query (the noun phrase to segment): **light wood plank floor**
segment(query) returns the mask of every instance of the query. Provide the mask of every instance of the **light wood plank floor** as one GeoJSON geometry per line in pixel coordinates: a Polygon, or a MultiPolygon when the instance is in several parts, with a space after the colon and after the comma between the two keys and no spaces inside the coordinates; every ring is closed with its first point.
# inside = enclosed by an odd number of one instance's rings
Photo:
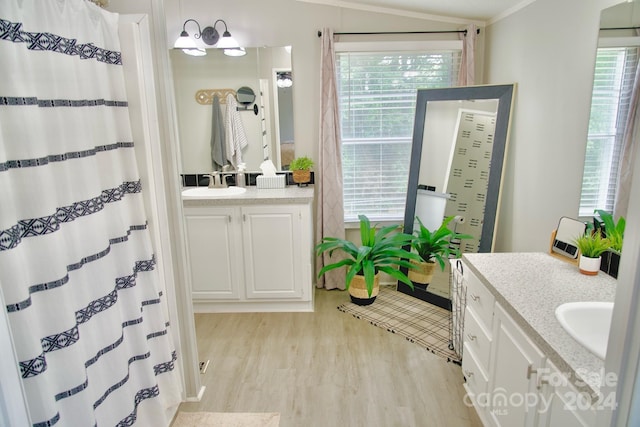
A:
{"type": "Polygon", "coordinates": [[[196,314],[196,323],[200,360],[211,360],[208,369],[202,378],[206,391],[201,402],[180,404],[180,411],[241,412],[281,412],[281,427],[335,426],[348,427],[365,426],[369,427],[482,426],[474,409],[464,405],[461,368],[438,357],[405,339],[337,310],[338,305],[348,300],[348,293],[341,291],[315,290],[315,313],[276,313],[196,314]]]}

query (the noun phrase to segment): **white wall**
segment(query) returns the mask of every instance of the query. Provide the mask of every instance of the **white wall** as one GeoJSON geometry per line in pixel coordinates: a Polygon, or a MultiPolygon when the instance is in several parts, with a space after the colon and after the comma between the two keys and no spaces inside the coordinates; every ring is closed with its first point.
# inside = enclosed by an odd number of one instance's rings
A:
{"type": "Polygon", "coordinates": [[[577,217],[581,187],[600,13],[602,9],[619,2],[619,0],[592,0],[587,2],[580,0],[537,0],[526,7],[488,27],[486,33],[485,75],[487,82],[495,84],[513,82],[517,84],[509,150],[508,150],[496,247],[496,251],[547,251],[551,234],[561,216],[577,217]]]}

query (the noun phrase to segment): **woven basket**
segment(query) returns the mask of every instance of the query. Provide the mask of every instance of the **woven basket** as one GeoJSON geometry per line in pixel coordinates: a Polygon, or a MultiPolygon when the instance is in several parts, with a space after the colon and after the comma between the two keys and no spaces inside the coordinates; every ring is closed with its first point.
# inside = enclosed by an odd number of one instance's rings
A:
{"type": "Polygon", "coordinates": [[[310,178],[311,174],[310,170],[294,170],[292,173],[293,177],[293,181],[296,183],[306,183],[310,182],[310,178]]]}
{"type": "Polygon", "coordinates": [[[415,269],[409,269],[408,278],[413,282],[421,284],[429,284],[433,277],[435,269],[436,263],[432,262],[418,262],[411,259],[411,263],[418,267],[415,269]]]}
{"type": "Polygon", "coordinates": [[[366,299],[375,298],[379,293],[379,273],[374,276],[374,282],[372,292],[370,296],[368,293],[365,281],[364,276],[359,275],[355,275],[352,279],[350,283],[349,290],[350,295],[356,298],[362,299],[366,299]]]}

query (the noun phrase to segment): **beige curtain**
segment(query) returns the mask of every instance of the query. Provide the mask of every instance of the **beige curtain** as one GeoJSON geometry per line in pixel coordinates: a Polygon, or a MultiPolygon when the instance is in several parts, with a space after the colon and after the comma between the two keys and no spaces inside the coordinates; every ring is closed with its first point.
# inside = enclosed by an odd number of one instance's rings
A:
{"type": "MultiPolygon", "coordinates": [[[[344,219],[340,129],[337,90],[333,31],[325,27],[322,31],[321,48],[321,85],[319,160],[319,179],[316,179],[317,197],[316,239],[318,243],[324,236],[345,238],[344,219]]],[[[345,289],[345,272],[343,267],[329,272],[317,280],[317,287],[329,289],[345,289]]],[[[320,270],[324,265],[335,262],[340,254],[334,253],[332,258],[326,253],[316,259],[316,271],[320,270]]]]}
{"type": "Polygon", "coordinates": [[[460,33],[460,37],[463,41],[462,57],[458,79],[458,86],[473,86],[475,83],[475,54],[476,42],[478,34],[478,27],[472,23],[466,29],[466,33],[460,33]]]}
{"type": "Polygon", "coordinates": [[[622,150],[615,205],[613,215],[617,218],[621,216],[626,217],[628,207],[633,171],[634,160],[637,152],[638,138],[640,138],[640,126],[638,114],[638,104],[640,101],[640,63],[636,71],[635,79],[630,102],[630,107],[626,123],[624,139],[622,150]]]}

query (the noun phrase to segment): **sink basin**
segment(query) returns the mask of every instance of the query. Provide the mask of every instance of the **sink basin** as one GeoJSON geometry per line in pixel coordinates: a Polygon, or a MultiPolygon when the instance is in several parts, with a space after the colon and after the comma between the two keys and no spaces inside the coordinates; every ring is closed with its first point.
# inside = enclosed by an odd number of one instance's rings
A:
{"type": "Polygon", "coordinates": [[[606,354],[610,327],[611,325],[613,306],[613,302],[572,302],[559,305],[555,312],[556,317],[564,329],[576,340],[595,355],[604,360],[606,354]]]}
{"type": "Polygon", "coordinates": [[[219,188],[197,187],[184,190],[182,192],[183,199],[190,199],[213,198],[238,195],[246,192],[246,188],[240,187],[232,186],[225,188],[219,188]]]}

